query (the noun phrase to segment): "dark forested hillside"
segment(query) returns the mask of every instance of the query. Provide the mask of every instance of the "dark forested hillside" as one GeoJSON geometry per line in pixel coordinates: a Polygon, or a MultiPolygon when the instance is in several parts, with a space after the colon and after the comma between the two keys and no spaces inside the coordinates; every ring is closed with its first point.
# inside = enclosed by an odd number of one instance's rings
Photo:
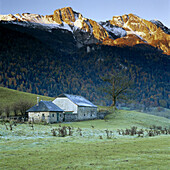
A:
{"type": "Polygon", "coordinates": [[[106,46],[98,44],[94,44],[80,48],[76,47],[74,38],[70,32],[53,28],[52,33],[42,29],[27,28],[17,25],[0,23],[0,86],[8,87],[13,89],[45,95],[54,97],[64,92],[67,93],[83,95],[92,101],[96,104],[111,104],[110,100],[108,100],[98,88],[105,85],[100,78],[101,75],[108,74],[113,69],[120,69],[126,66],[129,76],[135,72],[135,96],[133,93],[133,101],[137,104],[144,104],[147,106],[161,106],[170,108],[169,80],[170,74],[170,67],[169,56],[165,55],[159,50],[151,46],[145,44],[141,44],[131,47],[106,46]]]}

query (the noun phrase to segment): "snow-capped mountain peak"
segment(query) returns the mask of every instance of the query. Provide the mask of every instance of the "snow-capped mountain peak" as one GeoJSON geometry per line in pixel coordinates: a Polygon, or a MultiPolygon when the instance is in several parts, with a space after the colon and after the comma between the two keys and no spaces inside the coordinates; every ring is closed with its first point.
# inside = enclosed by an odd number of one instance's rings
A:
{"type": "Polygon", "coordinates": [[[67,8],[56,9],[52,15],[45,15],[45,16],[37,14],[32,14],[28,13],[18,14],[0,15],[0,22],[8,22],[28,27],[32,26],[34,28],[40,29],[44,29],[47,31],[51,32],[52,29],[63,29],[72,32],[74,38],[77,42],[78,46],[81,46],[85,44],[98,43],[109,45],[133,45],[141,43],[148,43],[163,50],[166,54],[170,48],[170,30],[159,21],[155,20],[148,21],[139,17],[139,16],[132,14],[125,15],[119,16],[115,16],[110,20],[105,22],[101,22],[97,23],[96,21],[83,17],[83,15],[79,13],[74,11],[71,7],[65,7],[67,8]]]}

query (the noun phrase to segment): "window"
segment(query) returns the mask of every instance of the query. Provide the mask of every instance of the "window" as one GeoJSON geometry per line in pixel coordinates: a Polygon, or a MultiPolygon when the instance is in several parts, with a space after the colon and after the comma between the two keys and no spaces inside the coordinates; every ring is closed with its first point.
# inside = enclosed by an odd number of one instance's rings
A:
{"type": "Polygon", "coordinates": [[[52,117],[54,117],[54,114],[52,114],[52,117]]]}
{"type": "Polygon", "coordinates": [[[86,116],[85,113],[84,116],[86,116]]]}
{"type": "Polygon", "coordinates": [[[46,115],[42,114],[42,120],[45,120],[45,116],[46,115]]]}

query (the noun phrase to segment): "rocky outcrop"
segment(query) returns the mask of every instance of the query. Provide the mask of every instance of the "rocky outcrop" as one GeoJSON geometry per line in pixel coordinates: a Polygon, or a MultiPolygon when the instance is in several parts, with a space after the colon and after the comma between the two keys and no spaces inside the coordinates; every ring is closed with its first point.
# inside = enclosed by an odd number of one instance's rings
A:
{"type": "Polygon", "coordinates": [[[169,53],[170,45],[170,40],[169,29],[159,22],[151,22],[141,18],[135,15],[131,14],[127,15],[119,16],[115,16],[109,21],[110,25],[116,26],[122,28],[127,31],[127,36],[126,36],[123,38],[115,40],[114,43],[118,44],[119,45],[124,44],[129,45],[141,43],[147,43],[162,50],[166,53],[169,53]],[[132,34],[134,38],[132,44],[132,34]],[[129,44],[128,42],[129,40],[129,44]]]}
{"type": "Polygon", "coordinates": [[[71,7],[67,7],[67,8],[58,9],[54,11],[53,17],[55,22],[59,24],[62,24],[64,22],[70,25],[72,25],[73,21],[74,23],[76,19],[75,18],[75,14],[76,14],[78,13],[74,13],[71,7]]]}

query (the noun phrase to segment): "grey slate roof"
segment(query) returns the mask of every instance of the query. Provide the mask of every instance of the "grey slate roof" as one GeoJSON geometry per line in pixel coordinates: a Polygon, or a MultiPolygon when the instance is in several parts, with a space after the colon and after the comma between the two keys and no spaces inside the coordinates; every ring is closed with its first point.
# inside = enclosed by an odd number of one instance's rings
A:
{"type": "Polygon", "coordinates": [[[51,101],[40,101],[38,106],[36,105],[26,111],[27,112],[40,112],[38,111],[44,112],[42,111],[47,112],[45,111],[50,112],[48,111],[55,112],[63,112],[63,110],[56,105],[51,101]]]}
{"type": "Polygon", "coordinates": [[[64,94],[62,94],[57,97],[66,97],[72,101],[74,103],[79,106],[90,107],[98,107],[92,103],[88,100],[81,96],[68,94],[62,93],[64,94]]]}

